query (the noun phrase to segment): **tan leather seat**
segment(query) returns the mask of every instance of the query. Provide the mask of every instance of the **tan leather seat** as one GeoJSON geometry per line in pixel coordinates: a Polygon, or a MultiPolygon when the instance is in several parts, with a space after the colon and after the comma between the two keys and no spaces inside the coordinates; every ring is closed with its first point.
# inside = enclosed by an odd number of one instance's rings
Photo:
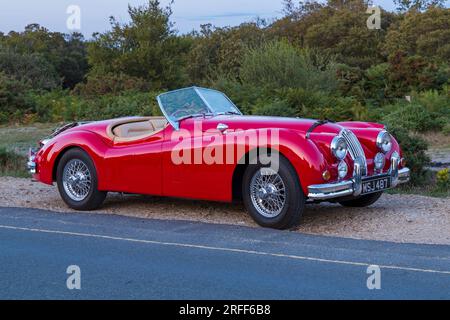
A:
{"type": "Polygon", "coordinates": [[[108,133],[115,142],[126,142],[135,140],[144,139],[151,136],[159,131],[163,130],[168,124],[168,122],[165,118],[161,117],[153,117],[149,118],[136,118],[124,120],[118,122],[112,125],[108,129],[108,133]]]}
{"type": "Polygon", "coordinates": [[[165,118],[158,118],[160,119],[154,118],[156,119],[151,119],[150,121],[156,131],[163,129],[167,126],[168,122],[165,118]]]}
{"type": "Polygon", "coordinates": [[[155,131],[153,125],[150,121],[146,121],[144,122],[140,122],[123,124],[118,126],[113,129],[113,132],[116,137],[123,138],[128,138],[145,134],[148,134],[154,131],[155,131]]]}

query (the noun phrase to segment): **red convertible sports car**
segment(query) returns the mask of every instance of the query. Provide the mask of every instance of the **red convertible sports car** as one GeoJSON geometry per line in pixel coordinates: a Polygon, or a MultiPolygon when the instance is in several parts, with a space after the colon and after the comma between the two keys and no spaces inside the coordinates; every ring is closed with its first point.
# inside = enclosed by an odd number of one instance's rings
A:
{"type": "Polygon", "coordinates": [[[68,206],[77,210],[93,210],[101,206],[108,192],[139,194],[230,202],[234,200],[242,200],[251,216],[262,226],[281,229],[291,228],[299,222],[306,203],[328,201],[351,207],[364,207],[375,203],[384,191],[409,180],[410,170],[406,167],[398,142],[388,133],[383,125],[363,122],[335,122],[295,118],[244,116],[228,97],[219,91],[196,87],[191,87],[162,94],[157,99],[164,117],[134,117],[96,122],[72,123],[58,129],[49,137],[41,141],[39,150],[31,150],[28,166],[35,180],[51,185],[56,182],[61,196],[68,206]]]}

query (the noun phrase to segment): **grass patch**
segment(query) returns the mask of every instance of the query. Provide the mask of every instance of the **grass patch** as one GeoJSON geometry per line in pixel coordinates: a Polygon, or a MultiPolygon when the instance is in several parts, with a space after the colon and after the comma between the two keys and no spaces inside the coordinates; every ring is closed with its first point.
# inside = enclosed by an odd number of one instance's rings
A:
{"type": "Polygon", "coordinates": [[[24,177],[30,177],[26,167],[27,155],[29,147],[36,147],[39,140],[49,135],[57,125],[55,124],[41,124],[37,123],[29,126],[0,126],[0,176],[24,177]]]}
{"type": "Polygon", "coordinates": [[[56,124],[43,124],[38,123],[28,126],[0,126],[0,149],[2,148],[6,150],[6,151],[10,151],[22,156],[26,156],[28,152],[29,147],[36,147],[39,140],[49,135],[58,125],[56,124]]]}
{"type": "Polygon", "coordinates": [[[29,177],[30,175],[26,168],[26,157],[18,154],[12,151],[7,150],[6,148],[0,147],[0,176],[24,177],[29,177]]]}
{"type": "Polygon", "coordinates": [[[450,197],[450,188],[446,185],[437,183],[437,176],[436,172],[430,170],[426,170],[424,181],[419,185],[414,185],[410,183],[403,185],[401,185],[397,188],[386,191],[391,194],[413,194],[427,196],[431,197],[444,198],[450,197]]]}

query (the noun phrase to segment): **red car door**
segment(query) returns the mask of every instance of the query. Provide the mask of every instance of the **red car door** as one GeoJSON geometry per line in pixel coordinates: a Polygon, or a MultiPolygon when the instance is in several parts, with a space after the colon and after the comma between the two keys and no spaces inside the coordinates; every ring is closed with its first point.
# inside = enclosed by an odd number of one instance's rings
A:
{"type": "Polygon", "coordinates": [[[220,201],[231,201],[232,196],[231,187],[234,164],[226,164],[225,158],[222,163],[209,163],[205,157],[213,145],[223,149],[222,133],[219,131],[204,127],[200,130],[194,130],[194,123],[198,123],[198,119],[194,120],[188,120],[182,123],[179,131],[175,131],[172,127],[166,132],[167,136],[163,145],[163,195],[166,196],[198,199],[220,201]],[[181,140],[183,140],[183,154],[178,151],[181,140]],[[178,158],[182,155],[183,160],[178,158]],[[209,132],[204,132],[207,128],[209,132]],[[175,155],[178,159],[174,159],[175,155]]]}
{"type": "Polygon", "coordinates": [[[111,169],[110,174],[111,191],[152,195],[162,195],[162,157],[161,152],[164,130],[150,137],[143,140],[124,143],[115,143],[113,147],[108,151],[107,158],[107,167],[111,169]]]}

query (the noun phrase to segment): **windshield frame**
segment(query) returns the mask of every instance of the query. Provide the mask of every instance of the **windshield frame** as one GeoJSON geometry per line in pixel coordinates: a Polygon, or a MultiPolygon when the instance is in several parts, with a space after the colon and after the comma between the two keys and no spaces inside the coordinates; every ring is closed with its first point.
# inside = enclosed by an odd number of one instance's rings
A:
{"type": "Polygon", "coordinates": [[[237,115],[243,115],[239,109],[232,101],[227,95],[220,91],[212,89],[194,86],[191,87],[189,87],[175,90],[164,93],[157,96],[157,101],[160,109],[163,114],[167,120],[172,126],[175,130],[179,131],[181,121],[191,117],[189,116],[176,120],[171,118],[167,113],[163,105],[161,98],[165,95],[188,89],[193,89],[197,95],[201,98],[202,101],[205,105],[209,112],[204,114],[193,114],[192,117],[211,116],[216,116],[221,115],[227,113],[221,112],[215,112],[209,103],[205,98],[199,89],[204,90],[212,91],[218,93],[225,97],[235,110],[237,115]]]}

